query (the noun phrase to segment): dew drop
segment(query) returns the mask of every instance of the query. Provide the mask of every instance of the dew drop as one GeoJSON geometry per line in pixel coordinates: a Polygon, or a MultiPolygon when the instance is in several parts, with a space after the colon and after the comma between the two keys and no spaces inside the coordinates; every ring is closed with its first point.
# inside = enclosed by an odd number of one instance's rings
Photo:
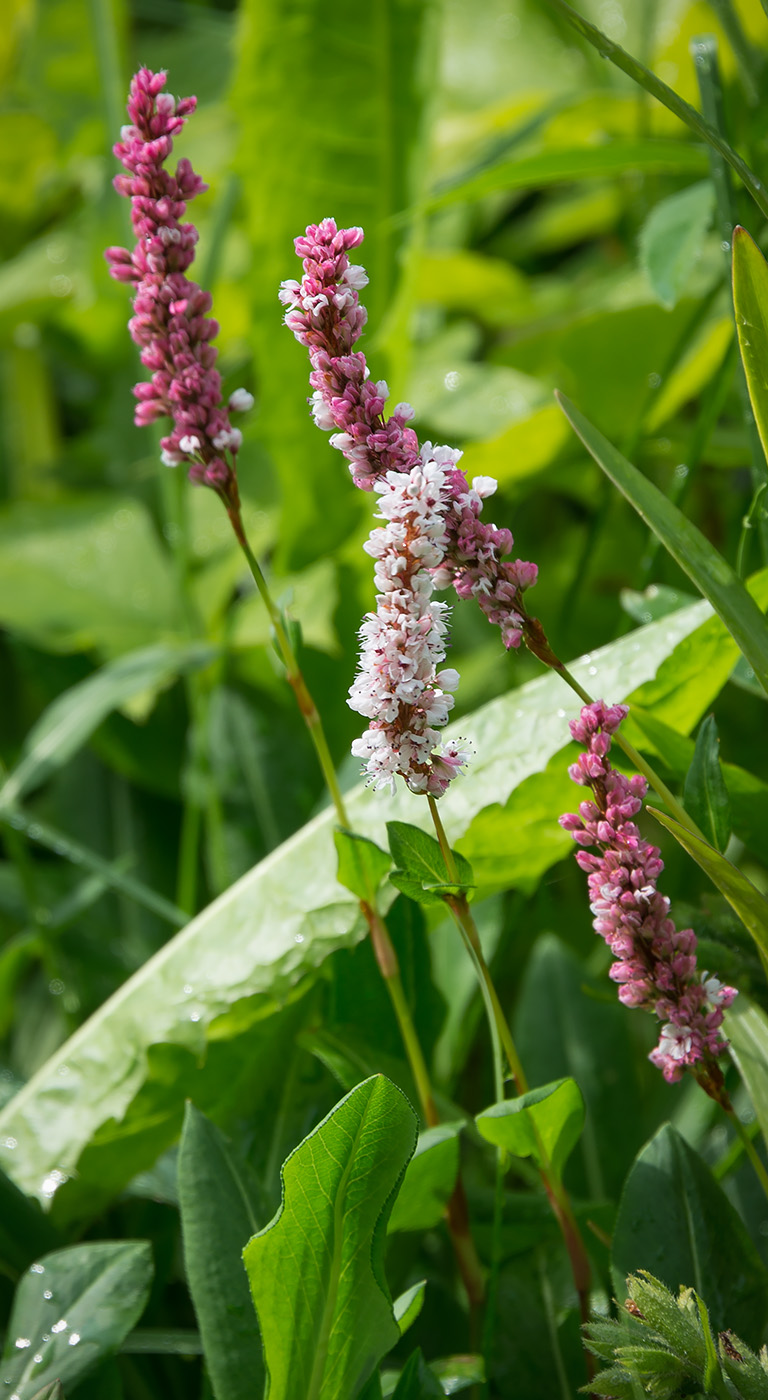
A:
{"type": "Polygon", "coordinates": [[[565,718],[566,712],[564,709],[558,709],[556,713],[559,719],[565,718]]]}
{"type": "Polygon", "coordinates": [[[721,247],[722,251],[726,252],[730,252],[731,245],[728,240],[723,240],[721,243],[721,247]]]}
{"type": "Polygon", "coordinates": [[[15,1149],[17,1145],[17,1138],[10,1136],[0,1139],[0,1146],[11,1151],[15,1149]]]}
{"type": "Polygon", "coordinates": [[[44,1290],[43,1296],[45,1300],[50,1300],[54,1297],[52,1291],[47,1289],[48,1290],[44,1290]]]}
{"type": "Polygon", "coordinates": [[[300,944],[304,942],[304,935],[300,934],[295,934],[294,939],[295,943],[300,944]]]}
{"type": "Polygon", "coordinates": [[[194,1022],[198,1022],[200,1019],[200,1013],[195,1011],[196,1012],[191,1012],[189,1017],[190,1021],[194,1022]]]}
{"type": "Polygon", "coordinates": [[[65,1319],[62,1318],[53,1325],[51,1330],[53,1334],[58,1334],[67,1330],[68,1324],[65,1319]]]}
{"type": "Polygon", "coordinates": [[[31,1345],[31,1341],[29,1338],[21,1337],[16,1337],[14,1344],[17,1349],[22,1350],[29,1348],[31,1345]]]}
{"type": "Polygon", "coordinates": [[[75,1346],[79,1343],[80,1339],[80,1334],[73,1330],[69,1338],[69,1346],[75,1346]]]}
{"type": "Polygon", "coordinates": [[[187,983],[183,987],[183,991],[184,995],[188,996],[192,994],[193,990],[192,985],[187,983]]]}
{"type": "Polygon", "coordinates": [[[39,1263],[34,1263],[30,1268],[30,1272],[36,1274],[43,1274],[45,1270],[43,1265],[39,1263]]]}
{"type": "Polygon", "coordinates": [[[588,668],[588,674],[591,676],[595,676],[598,672],[598,668],[593,665],[588,668]]]}
{"type": "Polygon", "coordinates": [[[38,1352],[34,1355],[33,1359],[34,1363],[38,1365],[42,1363],[43,1359],[43,1354],[38,1352]]]}

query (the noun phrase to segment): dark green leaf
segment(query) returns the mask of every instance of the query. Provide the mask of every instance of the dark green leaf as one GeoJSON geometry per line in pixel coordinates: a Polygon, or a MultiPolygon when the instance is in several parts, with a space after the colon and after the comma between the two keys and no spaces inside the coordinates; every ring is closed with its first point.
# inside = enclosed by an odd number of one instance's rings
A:
{"type": "Polygon", "coordinates": [[[530,1091],[516,1098],[497,1103],[475,1117],[482,1137],[517,1157],[530,1157],[542,1171],[550,1163],[559,1181],[568,1157],[578,1141],[584,1124],[584,1099],[574,1079],[564,1079],[530,1091]]]}
{"type": "Polygon", "coordinates": [[[82,1243],[44,1256],[23,1277],[16,1291],[2,1359],[3,1377],[24,1400],[28,1400],[42,1387],[58,1379],[66,1386],[73,1385],[107,1355],[116,1350],[144,1311],[153,1273],[150,1245],[140,1241],[82,1243]]]}
{"type": "Polygon", "coordinates": [[[242,1260],[243,1249],[259,1226],[253,1189],[244,1169],[234,1158],[220,1130],[188,1102],[178,1160],[178,1186],[186,1275],[205,1350],[206,1364],[217,1400],[250,1400],[264,1380],[261,1340],[242,1260]]]}
{"type": "Polygon", "coordinates": [[[260,1323],[269,1378],[269,1400],[348,1400],[367,1381],[378,1361],[398,1340],[399,1334],[383,1272],[383,1247],[388,1216],[397,1186],[415,1146],[417,1120],[404,1095],[381,1074],[366,1081],[345,1097],[285,1162],[282,1173],[283,1202],[274,1220],[245,1247],[244,1258],[260,1323]]]}
{"type": "Polygon", "coordinates": [[[697,738],[693,759],[685,780],[683,799],[686,810],[712,846],[721,852],[725,849],[732,829],[731,806],[720,764],[718,731],[714,716],[710,715],[701,724],[697,738]]]}
{"type": "Polygon", "coordinates": [[[704,237],[711,221],[714,205],[714,189],[710,180],[704,180],[668,196],[656,204],[640,231],[639,242],[641,263],[660,302],[669,309],[673,307],[684,290],[692,269],[700,253],[704,237]]]}
{"type": "Polygon", "coordinates": [[[459,1165],[459,1149],[458,1136],[463,1126],[462,1122],[440,1124],[427,1129],[420,1134],[415,1152],[409,1163],[389,1220],[388,1232],[429,1229],[439,1223],[454,1187],[459,1165]]]}
{"type": "Polygon", "coordinates": [[[60,1241],[58,1234],[47,1217],[42,1212],[37,1202],[24,1196],[4,1172],[0,1171],[0,1259],[6,1267],[15,1273],[20,1272],[41,1255],[55,1247],[60,1241]]]}
{"type": "Polygon", "coordinates": [[[625,459],[579,412],[564,395],[556,394],[558,401],[577,434],[600,467],[626,497],[647,525],[653,530],[672,556],[710,602],[723,621],[762,684],[768,691],[768,623],[734,571],[701,533],[657,487],[625,459]]]}
{"type": "Polygon", "coordinates": [[[620,1205],[612,1244],[612,1266],[614,1285],[619,1296],[626,1296],[626,1275],[641,1267],[650,1271],[671,1289],[690,1284],[706,1303],[717,1331],[731,1324],[755,1341],[760,1336],[768,1311],[768,1294],[765,1271],[741,1220],[699,1156],[670,1125],[665,1125],[639,1154],[628,1177],[620,1205]]]}
{"type": "Polygon", "coordinates": [[[429,1363],[430,1369],[440,1382],[443,1394],[451,1395],[484,1383],[486,1378],[483,1356],[470,1354],[462,1356],[451,1356],[438,1359],[429,1363]]]}
{"type": "Polygon", "coordinates": [[[392,1393],[392,1400],[432,1400],[432,1397],[443,1397],[445,1393],[435,1376],[424,1360],[421,1350],[417,1349],[408,1360],[401,1374],[395,1389],[392,1393]]]}
{"type": "Polygon", "coordinates": [[[123,1354],[140,1355],[151,1355],[208,1356],[208,1351],[205,1347],[200,1333],[190,1329],[154,1329],[136,1329],[127,1336],[120,1349],[123,1354]]]}
{"type": "Polygon", "coordinates": [[[701,867],[725,897],[754,938],[764,966],[768,966],[768,901],[744,874],[710,845],[684,828],[672,818],[649,806],[648,810],[669,831],[701,867]]]}
{"type": "Polygon", "coordinates": [[[391,857],[371,840],[348,831],[337,829],[333,832],[338,858],[338,871],[337,876],[339,883],[363,900],[372,903],[381,882],[391,866],[391,857]]]}
{"type": "Polygon", "coordinates": [[[109,713],[146,692],[154,692],[166,686],[182,674],[208,664],[217,653],[211,646],[193,642],[185,647],[160,644],[121,656],[62,694],[48,707],[26,737],[22,758],[0,790],[0,806],[8,806],[25,796],[72,757],[109,713]]]}

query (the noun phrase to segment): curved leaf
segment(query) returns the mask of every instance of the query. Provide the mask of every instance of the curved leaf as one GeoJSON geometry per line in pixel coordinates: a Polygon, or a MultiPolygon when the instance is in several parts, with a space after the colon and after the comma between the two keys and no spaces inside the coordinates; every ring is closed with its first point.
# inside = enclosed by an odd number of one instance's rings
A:
{"type": "Polygon", "coordinates": [[[459,1166],[459,1150],[458,1135],[464,1125],[461,1121],[441,1124],[427,1129],[421,1133],[414,1153],[409,1163],[389,1220],[388,1232],[429,1229],[438,1224],[453,1190],[459,1166]]]}
{"type": "Polygon", "coordinates": [[[622,456],[564,395],[556,393],[557,400],[581,441],[607,476],[625,496],[640,516],[712,605],[725,624],[763,686],[768,692],[768,623],[741,581],[727,562],[701,533],[657,487],[622,456]]]}
{"type": "Polygon", "coordinates": [[[486,1140],[517,1157],[531,1157],[541,1171],[549,1164],[560,1181],[566,1161],[578,1141],[584,1124],[585,1110],[584,1099],[575,1080],[568,1078],[537,1088],[515,1098],[496,1103],[475,1117],[478,1130],[486,1140]]]}
{"type": "MultiPolygon", "coordinates": [[[[324,959],[337,948],[354,945],[366,932],[355,897],[336,883],[332,843],[333,815],[326,810],[277,849],[199,915],[143,967],[68,1040],[0,1112],[0,1162],[23,1190],[50,1200],[42,1188],[53,1170],[72,1173],[89,1142],[89,1192],[120,1189],[134,1173],[147,1167],[180,1131],[184,1096],[192,1094],[208,1035],[218,1054],[224,1041],[257,1022],[265,1038],[280,1003],[305,988],[324,959]],[[160,1078],[171,1113],[161,1122],[154,1087],[160,1078]],[[109,1178],[102,1165],[109,1156],[109,1178]]],[[[455,787],[443,815],[449,840],[472,839],[473,824],[489,807],[498,810],[523,781],[542,771],[567,740],[566,716],[577,711],[570,690],[551,672],[494,701],[461,721],[462,732],[472,736],[478,755],[465,779],[455,787]]],[[[573,670],[585,686],[597,683],[601,692],[617,701],[654,676],[661,662],[710,615],[706,604],[699,603],[637,631],[575,663],[573,670]]],[[[357,831],[381,843],[387,818],[427,824],[426,803],[404,790],[388,802],[360,787],[349,799],[350,818],[357,831]]],[[[566,837],[553,846],[552,861],[559,858],[569,846],[566,837]]],[[[553,829],[560,810],[558,792],[549,811],[553,829]]],[[[264,1042],[259,1042],[263,1063],[269,1059],[264,1042]]]]}
{"type": "Polygon", "coordinates": [[[397,1185],[416,1144],[417,1118],[403,1094],[385,1077],[377,1074],[347,1095],[286,1161],[282,1169],[283,1202],[274,1220],[247,1245],[243,1255],[261,1328],[268,1372],[270,1400],[352,1400],[400,1335],[383,1273],[383,1248],[387,1219],[397,1185]]]}

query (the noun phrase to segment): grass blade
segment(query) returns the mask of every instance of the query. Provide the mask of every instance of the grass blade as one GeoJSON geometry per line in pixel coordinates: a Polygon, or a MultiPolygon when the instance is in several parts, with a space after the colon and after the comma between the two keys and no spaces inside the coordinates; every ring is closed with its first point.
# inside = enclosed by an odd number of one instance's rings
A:
{"type": "Polygon", "coordinates": [[[709,123],[705,121],[698,111],[644,65],[578,13],[564,0],[544,0],[547,4],[565,18],[584,39],[641,87],[665,106],[694,132],[722,155],[738,176],[765,217],[768,218],[768,195],[762,183],[742,158],[709,123]]]}
{"type": "Polygon", "coordinates": [[[557,400],[575,431],[596,462],[662,542],[671,555],[712,605],[737,643],[763,687],[768,692],[768,623],[736,573],[700,532],[660,490],[629,462],[589,422],[563,394],[556,393],[557,400]]]}

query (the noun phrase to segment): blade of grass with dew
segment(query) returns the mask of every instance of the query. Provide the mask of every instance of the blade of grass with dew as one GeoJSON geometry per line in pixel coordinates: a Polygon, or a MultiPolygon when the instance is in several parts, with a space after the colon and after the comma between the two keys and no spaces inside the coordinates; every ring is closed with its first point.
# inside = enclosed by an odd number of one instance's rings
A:
{"type": "Polygon", "coordinates": [[[768,692],[768,623],[732,568],[696,527],[680,512],[658,488],[620,454],[565,396],[556,391],[556,398],[574,430],[596,462],[662,542],[670,554],[708,600],[726,626],[763,686],[768,692]]]}

